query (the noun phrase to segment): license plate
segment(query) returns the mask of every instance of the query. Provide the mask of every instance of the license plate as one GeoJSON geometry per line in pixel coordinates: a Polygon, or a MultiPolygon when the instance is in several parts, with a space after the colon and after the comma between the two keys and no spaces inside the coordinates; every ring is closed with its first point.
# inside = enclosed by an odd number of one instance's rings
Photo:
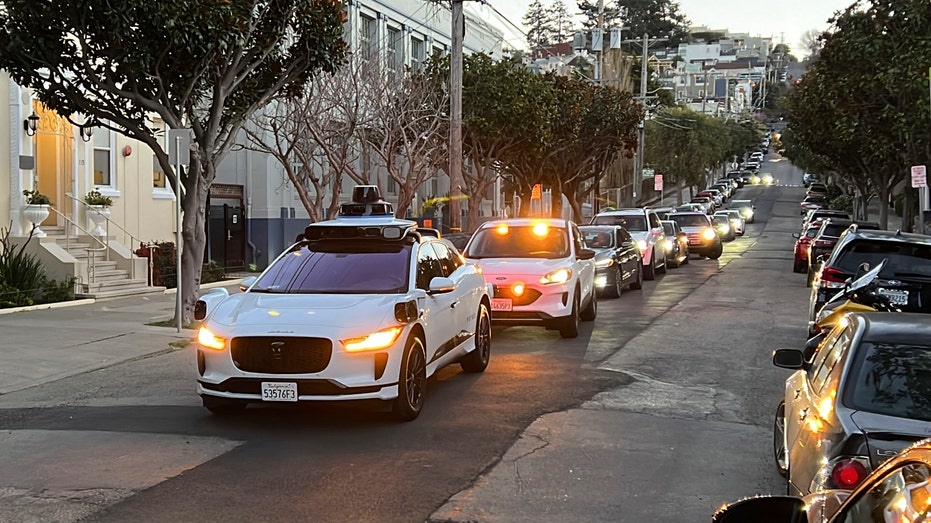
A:
{"type": "Polygon", "coordinates": [[[262,382],[261,385],[262,400],[272,402],[296,402],[298,398],[297,382],[262,382]]]}
{"type": "Polygon", "coordinates": [[[508,298],[493,298],[491,301],[491,307],[492,311],[512,311],[512,300],[508,298]]]}
{"type": "Polygon", "coordinates": [[[879,288],[878,293],[885,296],[889,298],[890,302],[895,305],[908,305],[908,291],[903,290],[891,289],[887,289],[879,288]]]}

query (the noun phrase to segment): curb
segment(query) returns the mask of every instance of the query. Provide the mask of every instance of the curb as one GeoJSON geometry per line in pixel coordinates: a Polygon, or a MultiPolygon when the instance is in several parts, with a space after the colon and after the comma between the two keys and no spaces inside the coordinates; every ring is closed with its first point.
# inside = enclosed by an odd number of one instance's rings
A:
{"type": "Polygon", "coordinates": [[[84,299],[50,303],[19,307],[0,309],[0,315],[10,314],[20,312],[62,308],[83,305],[92,304],[96,302],[96,299],[91,298],[84,299]]]}

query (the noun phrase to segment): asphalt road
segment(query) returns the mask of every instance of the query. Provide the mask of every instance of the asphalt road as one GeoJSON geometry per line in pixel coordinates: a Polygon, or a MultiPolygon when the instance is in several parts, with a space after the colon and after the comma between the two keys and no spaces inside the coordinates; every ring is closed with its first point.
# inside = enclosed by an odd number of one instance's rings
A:
{"type": "MultiPolygon", "coordinates": [[[[601,300],[597,321],[584,324],[576,340],[561,340],[556,332],[526,327],[494,328],[492,363],[483,375],[467,375],[450,366],[431,381],[425,410],[416,421],[400,425],[370,406],[321,405],[295,409],[251,408],[242,416],[222,420],[206,413],[194,392],[194,360],[192,347],[0,396],[0,447],[16,451],[0,457],[0,521],[172,522],[177,521],[512,521],[524,519],[563,521],[574,514],[584,521],[702,521],[723,501],[757,493],[778,492],[781,484],[771,465],[769,433],[784,374],[769,363],[771,349],[804,342],[805,279],[791,273],[791,234],[797,227],[801,187],[745,187],[740,197],[755,199],[759,219],[742,238],[727,244],[721,260],[698,259],[614,300],[601,300]],[[524,434],[556,429],[552,421],[562,415],[641,450],[604,466],[605,471],[623,470],[598,492],[592,491],[589,507],[564,506],[571,512],[552,512],[552,505],[507,492],[508,464],[524,434]],[[22,505],[3,501],[36,477],[46,482],[48,497],[22,505]],[[600,427],[606,418],[592,419],[598,411],[611,411],[611,427],[600,427]],[[726,456],[727,470],[721,470],[710,456],[726,456]]],[[[770,162],[764,167],[783,183],[801,185],[801,174],[785,162],[770,162]]]]}

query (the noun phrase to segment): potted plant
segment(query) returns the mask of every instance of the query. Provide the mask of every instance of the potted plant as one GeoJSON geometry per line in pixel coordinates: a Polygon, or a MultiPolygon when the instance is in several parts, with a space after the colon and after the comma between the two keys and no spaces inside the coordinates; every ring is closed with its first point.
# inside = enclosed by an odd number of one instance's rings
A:
{"type": "Polygon", "coordinates": [[[91,233],[96,236],[102,236],[106,235],[106,231],[102,226],[109,218],[111,213],[110,208],[114,202],[109,196],[103,195],[99,190],[95,189],[88,192],[84,198],[84,202],[88,207],[88,217],[93,221],[95,228],[91,233]]]}
{"type": "Polygon", "coordinates": [[[52,203],[50,199],[47,195],[41,193],[37,190],[24,190],[23,193],[26,201],[26,205],[23,209],[23,217],[31,223],[33,227],[33,235],[39,237],[43,237],[47,234],[39,228],[39,224],[49,216],[52,203]]]}

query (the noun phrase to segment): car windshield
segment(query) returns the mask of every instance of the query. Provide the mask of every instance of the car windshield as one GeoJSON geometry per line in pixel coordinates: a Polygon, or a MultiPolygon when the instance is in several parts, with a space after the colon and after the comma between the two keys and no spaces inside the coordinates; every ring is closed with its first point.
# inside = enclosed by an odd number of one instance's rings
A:
{"type": "Polygon", "coordinates": [[[540,258],[551,259],[564,258],[569,255],[569,244],[567,228],[535,225],[503,225],[482,228],[477,231],[467,247],[464,257],[473,259],[486,258],[540,258]]]}
{"type": "Polygon", "coordinates": [[[588,229],[582,229],[582,234],[586,244],[590,248],[597,248],[595,249],[614,247],[613,235],[608,230],[588,229]]]}
{"type": "Polygon", "coordinates": [[[899,343],[863,342],[851,370],[852,374],[846,387],[849,408],[886,415],[926,421],[931,421],[931,346],[899,343]]]}
{"type": "Polygon", "coordinates": [[[624,227],[628,232],[642,232],[647,230],[645,217],[636,215],[622,215],[599,215],[594,217],[592,225],[616,225],[624,227]]]}
{"type": "Polygon", "coordinates": [[[682,227],[692,227],[709,226],[706,216],[695,214],[697,215],[674,215],[669,217],[678,223],[682,227]]]}
{"type": "Polygon", "coordinates": [[[288,253],[274,262],[262,275],[252,288],[252,292],[295,294],[319,293],[346,294],[364,294],[403,293],[407,291],[411,251],[411,246],[396,242],[368,242],[331,240],[298,244],[288,253]]]}
{"type": "Polygon", "coordinates": [[[853,242],[842,252],[834,263],[837,268],[847,273],[855,273],[860,265],[865,262],[874,267],[884,259],[889,259],[879,276],[888,279],[907,276],[931,278],[931,245],[898,241],[884,241],[862,240],[853,242]]]}

